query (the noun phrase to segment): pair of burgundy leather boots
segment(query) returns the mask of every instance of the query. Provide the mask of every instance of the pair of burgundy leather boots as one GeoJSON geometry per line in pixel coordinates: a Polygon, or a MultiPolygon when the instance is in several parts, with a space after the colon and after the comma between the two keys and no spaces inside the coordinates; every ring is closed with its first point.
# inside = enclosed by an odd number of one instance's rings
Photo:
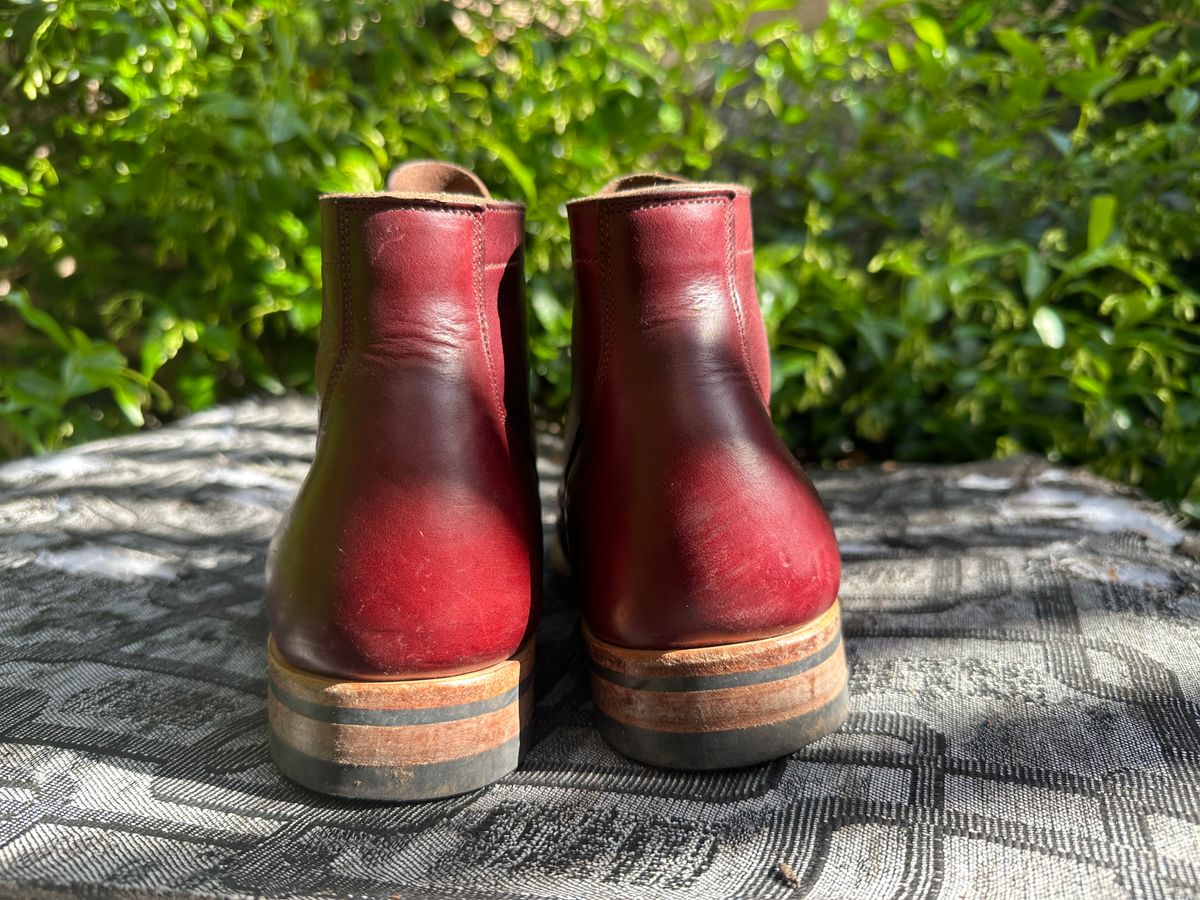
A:
{"type": "MultiPolygon", "coordinates": [[[[532,707],[533,638],[541,586],[542,531],[529,406],[522,261],[523,206],[494,200],[473,173],[443,163],[421,162],[398,167],[384,192],[322,197],[324,304],[317,368],[320,420],[314,466],[272,545],[268,566],[270,733],[272,754],[285,775],[319,792],[392,801],[444,797],[484,786],[517,768],[532,707]]],[[[635,174],[568,205],[576,281],[571,403],[558,535],[584,605],[584,629],[601,732],[616,750],[646,763],[688,770],[740,766],[785,755],[839,727],[847,712],[846,671],[836,596],[841,568],[834,534],[814,489],[776,433],[769,416],[769,353],[754,290],[749,194],[741,187],[635,174]]]]}

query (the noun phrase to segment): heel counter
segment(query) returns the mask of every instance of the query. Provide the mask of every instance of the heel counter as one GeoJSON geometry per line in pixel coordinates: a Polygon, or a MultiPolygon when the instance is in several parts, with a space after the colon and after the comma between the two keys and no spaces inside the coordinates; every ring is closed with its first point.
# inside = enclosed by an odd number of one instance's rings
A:
{"type": "Polygon", "coordinates": [[[540,543],[533,537],[539,524],[525,483],[500,440],[482,434],[468,450],[473,466],[443,468],[439,448],[407,442],[403,447],[363,419],[361,428],[346,429],[338,408],[329,429],[338,439],[326,441],[290,513],[273,540],[268,563],[267,603],[271,630],[283,656],[300,668],[333,676],[368,680],[401,677],[433,677],[471,671],[507,658],[531,631],[536,611],[540,543]]]}
{"type": "Polygon", "coordinates": [[[627,499],[601,489],[582,496],[581,534],[571,536],[574,544],[588,549],[581,555],[589,626],[601,639],[624,646],[651,648],[688,647],[765,638],[800,626],[826,611],[835,600],[840,580],[840,558],[833,529],[815,491],[763,416],[759,436],[743,435],[739,440],[653,440],[641,444],[625,465],[611,455],[599,478],[588,472],[579,484],[609,484],[625,476],[635,488],[627,499]]]}

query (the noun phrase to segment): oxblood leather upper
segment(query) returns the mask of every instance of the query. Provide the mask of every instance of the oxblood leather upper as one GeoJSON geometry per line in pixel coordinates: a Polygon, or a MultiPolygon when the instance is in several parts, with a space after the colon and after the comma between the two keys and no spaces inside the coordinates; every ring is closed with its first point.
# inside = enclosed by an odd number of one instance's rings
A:
{"type": "Polygon", "coordinates": [[[815,490],[773,428],[769,411],[769,353],[754,286],[749,193],[737,186],[690,183],[664,176],[635,176],[615,183],[598,195],[569,204],[577,296],[573,336],[573,387],[560,530],[584,599],[587,627],[600,640],[631,648],[681,648],[744,641],[780,634],[806,623],[834,603],[841,575],[835,536],[815,490]]]}
{"type": "Polygon", "coordinates": [[[367,680],[445,675],[476,670],[511,656],[533,625],[540,579],[541,533],[529,408],[522,270],[523,206],[490,200],[481,184],[464,170],[433,163],[403,167],[394,174],[387,193],[322,197],[324,308],[317,371],[321,410],[316,456],[295,503],[276,535],[269,554],[267,595],[271,632],[280,651],[295,666],[326,675],[367,680]],[[426,193],[433,177],[448,170],[464,173],[452,189],[465,193],[426,193]]]}

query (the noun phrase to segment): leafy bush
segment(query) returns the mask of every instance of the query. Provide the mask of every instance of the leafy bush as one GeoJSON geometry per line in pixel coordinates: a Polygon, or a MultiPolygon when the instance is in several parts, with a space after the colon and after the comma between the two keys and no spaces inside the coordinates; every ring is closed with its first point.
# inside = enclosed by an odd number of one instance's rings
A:
{"type": "Polygon", "coordinates": [[[1200,516],[1200,270],[1195,256],[1200,225],[1200,23],[1189,0],[1140,4],[835,2],[822,25],[805,34],[779,2],[541,3],[333,3],[64,0],[20,3],[0,14],[0,297],[0,440],[10,454],[58,446],[192,410],[255,389],[309,388],[320,308],[316,192],[377,188],[390,161],[435,155],[470,165],[501,195],[530,203],[528,262],[538,400],[553,411],[566,399],[571,285],[563,203],[629,171],[653,167],[754,185],[760,293],[776,356],[775,403],[781,427],[801,453],[822,458],[961,459],[1034,450],[1136,483],[1200,516]]]}

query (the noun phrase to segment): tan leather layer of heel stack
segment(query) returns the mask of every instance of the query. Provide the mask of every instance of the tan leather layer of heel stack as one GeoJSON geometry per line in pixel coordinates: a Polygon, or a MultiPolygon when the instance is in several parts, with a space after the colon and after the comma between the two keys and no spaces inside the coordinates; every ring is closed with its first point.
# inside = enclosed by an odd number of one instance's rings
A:
{"type": "Polygon", "coordinates": [[[531,636],[512,658],[480,671],[451,677],[382,682],[338,680],[301,671],[282,659],[272,641],[268,641],[269,721],[271,754],[285,776],[313,790],[346,797],[393,801],[412,801],[454,796],[488,785],[516,769],[523,752],[523,735],[532,710],[533,640],[531,636]]]}
{"type": "Polygon", "coordinates": [[[602,734],[615,749],[634,759],[654,765],[682,769],[710,769],[743,766],[784,756],[836,730],[845,720],[848,710],[846,661],[841,633],[840,606],[837,600],[827,612],[801,628],[776,637],[742,643],[681,650],[630,650],[605,643],[584,632],[592,662],[592,685],[602,734]]]}

